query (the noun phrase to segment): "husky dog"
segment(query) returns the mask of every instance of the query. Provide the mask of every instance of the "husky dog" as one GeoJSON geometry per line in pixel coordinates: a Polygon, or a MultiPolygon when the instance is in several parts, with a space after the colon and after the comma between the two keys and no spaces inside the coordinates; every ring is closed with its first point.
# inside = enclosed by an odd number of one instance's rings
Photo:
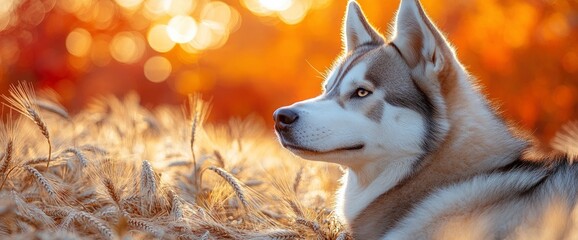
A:
{"type": "MultiPolygon", "coordinates": [[[[402,0],[396,17],[393,36],[387,41],[367,21],[357,3],[350,0],[345,16],[343,30],[344,54],[336,62],[326,79],[321,96],[278,109],[274,114],[276,132],[282,145],[296,155],[311,160],[337,163],[346,167],[335,211],[357,239],[578,239],[578,209],[576,205],[578,189],[578,166],[571,163],[570,150],[555,156],[537,154],[530,140],[504,122],[495,112],[456,57],[451,45],[428,18],[417,0],[402,0]]],[[[559,147],[578,142],[577,138],[562,136],[559,140],[559,147]]]]}

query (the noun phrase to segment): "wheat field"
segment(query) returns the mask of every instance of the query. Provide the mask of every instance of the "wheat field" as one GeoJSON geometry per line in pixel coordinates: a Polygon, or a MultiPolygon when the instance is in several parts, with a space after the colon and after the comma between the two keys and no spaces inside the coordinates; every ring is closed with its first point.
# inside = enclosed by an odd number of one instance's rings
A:
{"type": "Polygon", "coordinates": [[[351,238],[331,212],[333,196],[341,171],[337,166],[303,161],[294,157],[280,147],[271,131],[258,118],[232,119],[226,124],[209,124],[204,121],[210,106],[198,96],[191,96],[183,106],[163,106],[150,110],[140,106],[138,96],[130,94],[122,99],[107,97],[96,99],[87,108],[71,116],[56,100],[55,94],[48,91],[35,94],[31,85],[20,83],[10,89],[9,95],[3,96],[3,120],[0,124],[0,238],[5,239],[231,239],[347,239],[351,238]]]}

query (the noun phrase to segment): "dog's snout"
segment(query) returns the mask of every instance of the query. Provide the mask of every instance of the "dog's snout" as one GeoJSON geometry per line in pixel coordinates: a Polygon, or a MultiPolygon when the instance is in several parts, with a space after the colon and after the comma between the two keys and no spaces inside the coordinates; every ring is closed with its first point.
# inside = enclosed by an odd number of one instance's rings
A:
{"type": "Polygon", "coordinates": [[[288,108],[280,108],[274,112],[274,118],[276,127],[283,129],[297,121],[299,117],[299,116],[296,111],[293,110],[288,108]]]}

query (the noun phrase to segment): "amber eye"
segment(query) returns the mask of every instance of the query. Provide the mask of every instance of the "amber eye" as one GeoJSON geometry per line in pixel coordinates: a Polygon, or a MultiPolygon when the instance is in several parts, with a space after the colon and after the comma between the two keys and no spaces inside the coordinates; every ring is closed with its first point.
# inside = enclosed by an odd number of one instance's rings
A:
{"type": "Polygon", "coordinates": [[[371,92],[367,90],[362,88],[358,88],[355,93],[356,97],[362,98],[368,96],[371,92]]]}

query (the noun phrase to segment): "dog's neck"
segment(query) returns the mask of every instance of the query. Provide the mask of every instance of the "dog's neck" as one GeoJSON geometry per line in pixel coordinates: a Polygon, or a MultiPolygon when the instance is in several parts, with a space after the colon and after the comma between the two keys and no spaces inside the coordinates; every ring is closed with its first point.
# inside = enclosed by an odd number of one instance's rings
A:
{"type": "Polygon", "coordinates": [[[372,163],[362,167],[348,168],[342,180],[344,184],[338,193],[337,212],[348,225],[356,238],[361,239],[375,239],[384,234],[403,218],[418,203],[434,191],[450,184],[458,182],[503,166],[514,160],[528,145],[525,140],[513,136],[507,125],[498,118],[482,96],[471,84],[465,72],[456,73],[457,83],[450,89],[444,89],[450,128],[446,137],[437,148],[425,156],[415,156],[411,159],[399,159],[393,163],[388,159],[384,159],[382,163],[372,163]],[[419,164],[414,164],[417,160],[424,161],[419,164]],[[419,169],[414,169],[416,165],[420,165],[419,169]]]}

